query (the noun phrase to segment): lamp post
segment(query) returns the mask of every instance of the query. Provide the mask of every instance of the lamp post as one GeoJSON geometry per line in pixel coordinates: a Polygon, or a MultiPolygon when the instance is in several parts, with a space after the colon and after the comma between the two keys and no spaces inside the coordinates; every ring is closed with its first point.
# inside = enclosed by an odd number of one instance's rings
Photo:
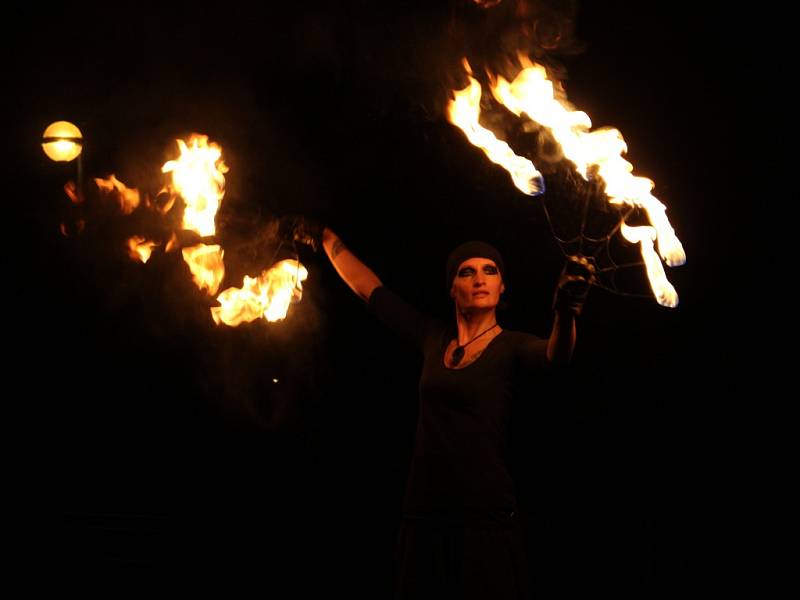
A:
{"type": "Polygon", "coordinates": [[[68,121],[57,121],[50,124],[43,133],[42,140],[42,149],[51,160],[58,162],[69,162],[76,159],[77,178],[76,185],[78,197],[83,200],[82,185],[82,168],[81,155],[83,148],[83,137],[78,127],[68,121]]]}

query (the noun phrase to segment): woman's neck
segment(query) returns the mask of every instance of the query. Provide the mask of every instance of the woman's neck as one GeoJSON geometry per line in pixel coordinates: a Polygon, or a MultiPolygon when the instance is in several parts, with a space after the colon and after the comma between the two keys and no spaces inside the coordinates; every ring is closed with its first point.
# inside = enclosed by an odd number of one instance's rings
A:
{"type": "Polygon", "coordinates": [[[456,316],[458,344],[462,346],[470,341],[497,323],[496,316],[496,312],[494,309],[483,311],[474,311],[467,313],[463,313],[456,309],[456,316]]]}

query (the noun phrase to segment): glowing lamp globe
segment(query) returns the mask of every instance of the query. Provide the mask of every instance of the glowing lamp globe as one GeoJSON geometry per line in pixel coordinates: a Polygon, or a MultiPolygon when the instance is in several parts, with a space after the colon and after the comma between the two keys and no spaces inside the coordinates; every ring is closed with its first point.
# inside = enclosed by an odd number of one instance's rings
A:
{"type": "Polygon", "coordinates": [[[83,139],[80,130],[74,125],[66,121],[58,121],[49,125],[44,132],[42,147],[47,156],[54,161],[67,162],[72,160],[79,156],[82,150],[83,144],[83,139]]]}

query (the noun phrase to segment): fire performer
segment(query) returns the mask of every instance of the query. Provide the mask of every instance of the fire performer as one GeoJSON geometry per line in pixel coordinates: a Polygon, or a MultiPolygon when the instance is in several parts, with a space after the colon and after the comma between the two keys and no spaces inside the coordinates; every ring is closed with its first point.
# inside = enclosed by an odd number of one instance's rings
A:
{"type": "Polygon", "coordinates": [[[569,363],[576,340],[576,322],[596,274],[592,262],[584,256],[570,256],[558,282],[554,298],[554,323],[549,339],[505,329],[497,322],[497,307],[505,288],[505,262],[497,249],[481,240],[464,243],[451,251],[446,264],[446,285],[454,304],[455,322],[448,326],[420,312],[382,284],[379,278],[329,229],[302,218],[292,221],[293,238],[323,249],[346,284],[368,304],[370,311],[398,335],[411,341],[425,357],[420,382],[419,413],[415,444],[403,505],[403,518],[396,547],[397,571],[395,598],[440,598],[515,599],[528,597],[527,562],[512,479],[506,464],[507,426],[515,391],[551,366],[569,363]]]}

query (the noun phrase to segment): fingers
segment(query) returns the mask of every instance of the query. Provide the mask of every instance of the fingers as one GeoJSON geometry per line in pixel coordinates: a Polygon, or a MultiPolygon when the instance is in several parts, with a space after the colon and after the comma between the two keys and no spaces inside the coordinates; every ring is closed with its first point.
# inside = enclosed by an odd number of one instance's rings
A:
{"type": "Polygon", "coordinates": [[[322,228],[313,220],[300,216],[295,221],[293,232],[293,239],[312,248],[316,253],[322,245],[322,228]]]}
{"type": "Polygon", "coordinates": [[[584,256],[585,255],[570,255],[566,257],[566,262],[563,271],[562,280],[565,278],[570,281],[577,279],[583,280],[589,284],[594,284],[597,279],[596,275],[597,271],[594,258],[584,256]]]}
{"type": "Polygon", "coordinates": [[[596,267],[593,258],[580,255],[569,255],[566,259],[556,290],[553,306],[556,310],[570,312],[577,316],[581,314],[583,305],[587,297],[592,284],[596,282],[596,267]]]}
{"type": "Polygon", "coordinates": [[[579,254],[575,255],[568,255],[566,258],[567,264],[576,266],[584,268],[593,272],[595,271],[595,263],[594,258],[585,256],[586,255],[579,254]]]}
{"type": "Polygon", "coordinates": [[[559,287],[560,292],[571,298],[574,301],[583,301],[588,295],[591,286],[591,282],[585,278],[577,276],[567,276],[561,280],[559,287]]]}

